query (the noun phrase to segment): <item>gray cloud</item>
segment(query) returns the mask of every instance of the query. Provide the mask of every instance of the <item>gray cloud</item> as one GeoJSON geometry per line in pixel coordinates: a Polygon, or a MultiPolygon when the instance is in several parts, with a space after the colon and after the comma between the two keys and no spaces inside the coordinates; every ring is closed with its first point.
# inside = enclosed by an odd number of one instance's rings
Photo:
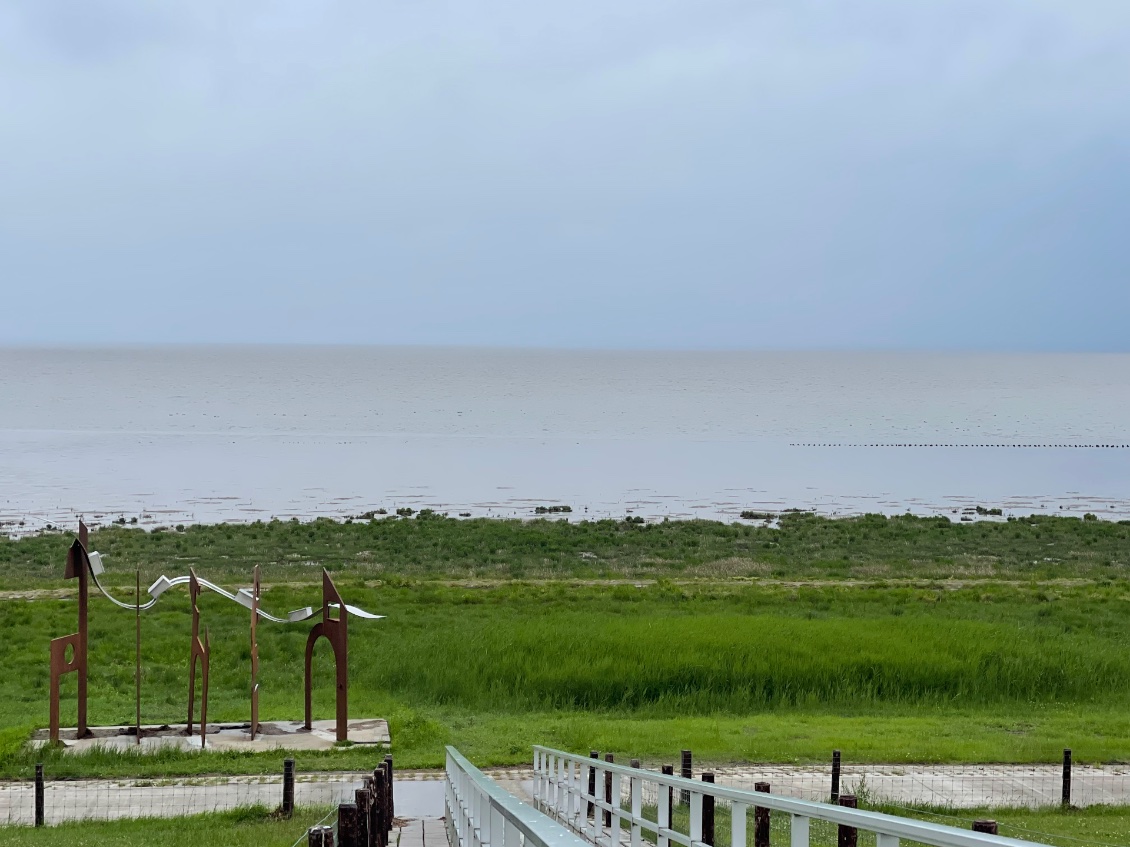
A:
{"type": "Polygon", "coordinates": [[[946,346],[1126,349],[1119,315],[1130,311],[1124,230],[1130,203],[1126,108],[1130,76],[1130,6],[1121,2],[847,0],[843,2],[577,2],[555,6],[513,2],[148,4],[22,0],[0,11],[0,275],[0,342],[257,341],[665,346],[946,346]]]}

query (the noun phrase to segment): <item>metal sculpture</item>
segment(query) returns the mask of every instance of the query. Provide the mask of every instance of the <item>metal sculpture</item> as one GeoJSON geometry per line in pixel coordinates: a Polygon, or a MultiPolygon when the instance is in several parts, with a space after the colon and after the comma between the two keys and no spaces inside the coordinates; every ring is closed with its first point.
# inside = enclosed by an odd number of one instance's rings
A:
{"type": "Polygon", "coordinates": [[[251,740],[255,740],[259,729],[258,710],[259,691],[258,676],[258,663],[259,659],[257,641],[257,623],[259,615],[260,587],[260,569],[258,565],[254,567],[251,601],[251,619],[250,628],[251,648],[250,652],[251,670],[251,717],[250,734],[251,740]]]}
{"type": "Polygon", "coordinates": [[[304,729],[312,730],[312,661],[315,644],[319,638],[324,637],[330,642],[333,650],[336,675],[336,740],[340,742],[348,739],[348,652],[347,609],[331,579],[327,570],[323,568],[323,591],[322,620],[313,627],[308,638],[305,656],[305,716],[304,729]],[[331,616],[331,608],[336,608],[338,615],[336,619],[331,616]]]}
{"type": "Polygon", "coordinates": [[[202,590],[194,570],[190,567],[189,590],[192,618],[190,660],[188,714],[186,734],[191,736],[194,722],[196,664],[199,658],[202,668],[202,686],[200,732],[202,749],[206,743],[210,645],[208,630],[206,628],[203,643],[199,637],[200,615],[197,601],[202,590]]]}
{"type": "MultiPolygon", "coordinates": [[[[173,587],[188,585],[192,618],[189,669],[188,712],[186,734],[192,736],[194,723],[196,673],[199,660],[202,679],[200,722],[201,748],[206,745],[210,652],[210,640],[207,628],[201,641],[198,598],[205,587],[251,610],[251,739],[262,731],[257,713],[259,699],[257,626],[260,618],[276,623],[296,623],[315,617],[315,609],[307,607],[290,612],[285,618],[274,616],[260,608],[261,594],[260,569],[255,566],[251,590],[243,589],[233,594],[197,575],[191,567],[188,576],[160,577],[148,588],[149,600],[141,603],[140,572],[135,573],[136,585],[134,602],[130,603],[115,598],[99,581],[98,577],[103,571],[100,554],[88,551],[88,528],[80,520],[78,537],[68,550],[65,577],[79,581],[78,632],[51,640],[50,645],[50,741],[59,743],[60,678],[73,671],[78,674],[77,718],[77,739],[92,736],[87,723],[87,663],[89,581],[114,605],[135,612],[135,687],[136,701],[135,729],[138,744],[141,740],[140,697],[141,677],[141,613],[153,607],[164,592],[173,587]]],[[[305,729],[312,729],[312,660],[315,642],[324,635],[333,647],[336,675],[336,734],[339,741],[347,741],[348,721],[348,635],[346,619],[349,614],[369,620],[384,617],[344,603],[327,571],[323,569],[322,620],[314,626],[308,639],[305,663],[305,729]]]]}
{"type": "Polygon", "coordinates": [[[50,696],[49,737],[52,744],[59,743],[60,680],[63,675],[76,672],[78,677],[77,698],[77,727],[76,738],[84,738],[90,735],[87,724],[87,677],[88,613],[88,575],[91,569],[90,559],[87,552],[88,532],[86,525],[80,521],[78,537],[68,551],[64,578],[77,579],[79,584],[78,632],[51,640],[50,645],[50,696]],[[71,655],[67,658],[68,647],[71,655]]]}

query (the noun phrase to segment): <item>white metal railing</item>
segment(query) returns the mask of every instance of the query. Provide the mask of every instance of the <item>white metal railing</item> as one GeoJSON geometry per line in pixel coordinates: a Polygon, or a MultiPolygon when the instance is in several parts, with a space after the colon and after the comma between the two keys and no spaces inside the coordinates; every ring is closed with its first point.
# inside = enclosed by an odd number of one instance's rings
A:
{"type": "Polygon", "coordinates": [[[644,831],[653,833],[656,847],[709,847],[703,839],[703,799],[708,796],[731,806],[731,847],[746,847],[747,810],[758,807],[791,815],[791,847],[809,847],[810,821],[818,820],[875,834],[875,847],[898,847],[900,839],[941,847],[1030,847],[1033,842],[965,830],[923,821],[766,793],[752,792],[580,756],[541,746],[534,746],[534,800],[537,807],[600,847],[642,847],[644,831]],[[689,807],[689,834],[678,831],[672,827],[673,809],[681,796],[689,807]],[[657,822],[643,817],[645,785],[657,808],[657,822]],[[627,806],[622,792],[627,787],[627,806]],[[595,791],[589,790],[591,776],[595,791]]]}
{"type": "Polygon", "coordinates": [[[582,839],[556,821],[510,794],[473,765],[453,747],[446,746],[446,763],[445,817],[450,847],[589,847],[582,839]]]}

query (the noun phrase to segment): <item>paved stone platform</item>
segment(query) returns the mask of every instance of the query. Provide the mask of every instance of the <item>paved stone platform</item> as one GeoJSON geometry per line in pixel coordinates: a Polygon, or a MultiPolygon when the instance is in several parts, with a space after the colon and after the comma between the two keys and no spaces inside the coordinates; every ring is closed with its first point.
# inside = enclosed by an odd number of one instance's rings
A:
{"type": "MultiPolygon", "coordinates": [[[[311,731],[304,730],[302,721],[262,721],[260,732],[252,741],[249,723],[226,723],[208,724],[204,747],[210,750],[235,750],[257,752],[279,749],[312,751],[334,749],[336,744],[336,725],[334,720],[313,721],[311,731]]],[[[174,747],[186,750],[201,750],[202,742],[198,724],[191,735],[187,734],[185,724],[142,725],[141,742],[138,746],[134,726],[91,727],[89,736],[77,740],[75,727],[60,729],[60,739],[68,752],[80,753],[94,748],[135,749],[151,750],[166,747],[174,747]]],[[[352,719],[348,725],[348,741],[357,745],[388,745],[391,739],[385,719],[352,719]]],[[[47,729],[40,729],[31,737],[30,746],[37,747],[48,744],[49,734],[47,729]]]]}

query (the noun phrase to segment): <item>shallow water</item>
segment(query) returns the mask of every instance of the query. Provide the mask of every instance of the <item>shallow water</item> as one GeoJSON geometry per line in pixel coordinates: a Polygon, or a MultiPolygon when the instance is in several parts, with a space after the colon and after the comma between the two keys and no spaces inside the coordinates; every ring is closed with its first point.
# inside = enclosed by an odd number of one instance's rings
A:
{"type": "Polygon", "coordinates": [[[393,348],[212,347],[86,350],[0,349],[0,519],[11,534],[72,521],[77,513],[97,521],[136,517],[142,525],[353,514],[404,506],[478,515],[528,516],[538,504],[569,503],[573,518],[635,514],[649,518],[698,516],[734,520],[742,509],[812,508],[831,515],[864,511],[946,513],[979,503],[1019,513],[1050,511],[1130,517],[1130,448],[1045,445],[1130,445],[1130,355],[953,355],[931,354],[574,352],[393,348]],[[947,444],[961,447],[802,446],[947,444]]]}

